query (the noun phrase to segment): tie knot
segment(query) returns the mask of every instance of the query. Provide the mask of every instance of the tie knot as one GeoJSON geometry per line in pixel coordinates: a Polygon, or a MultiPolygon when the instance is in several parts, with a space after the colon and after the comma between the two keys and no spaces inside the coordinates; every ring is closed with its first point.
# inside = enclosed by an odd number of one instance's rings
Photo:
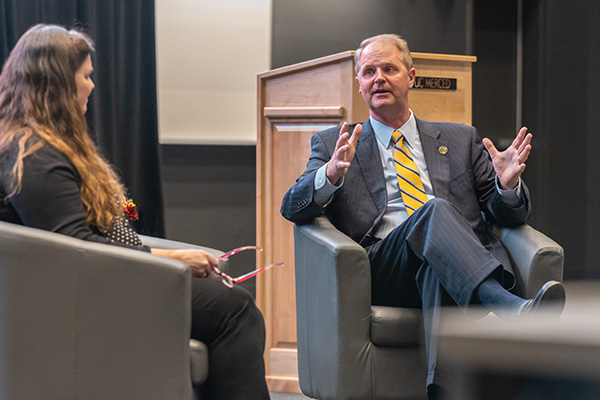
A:
{"type": "Polygon", "coordinates": [[[403,136],[401,132],[397,130],[398,131],[394,131],[392,135],[392,139],[394,143],[394,144],[398,143],[398,142],[403,136]]]}

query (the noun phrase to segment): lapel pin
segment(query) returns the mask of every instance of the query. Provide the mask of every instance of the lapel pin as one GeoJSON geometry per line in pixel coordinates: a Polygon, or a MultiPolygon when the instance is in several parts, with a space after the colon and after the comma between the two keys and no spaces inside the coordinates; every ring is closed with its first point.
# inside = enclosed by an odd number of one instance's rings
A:
{"type": "Polygon", "coordinates": [[[439,154],[444,155],[448,153],[448,148],[445,146],[440,146],[438,149],[439,154]]]}

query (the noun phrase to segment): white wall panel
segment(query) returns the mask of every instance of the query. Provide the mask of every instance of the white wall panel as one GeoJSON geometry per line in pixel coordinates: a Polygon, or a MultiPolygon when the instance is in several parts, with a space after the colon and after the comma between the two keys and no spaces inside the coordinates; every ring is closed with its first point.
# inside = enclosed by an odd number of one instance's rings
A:
{"type": "Polygon", "coordinates": [[[169,144],[256,144],[256,74],[270,69],[271,0],[155,0],[156,8],[157,74],[160,143],[169,144]]]}

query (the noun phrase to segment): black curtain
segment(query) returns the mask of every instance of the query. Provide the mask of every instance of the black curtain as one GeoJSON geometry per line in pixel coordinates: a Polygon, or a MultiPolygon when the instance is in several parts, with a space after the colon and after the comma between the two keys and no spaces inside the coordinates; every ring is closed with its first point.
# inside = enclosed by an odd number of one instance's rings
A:
{"type": "Polygon", "coordinates": [[[157,236],[164,236],[163,202],[160,173],[157,112],[155,42],[154,0],[0,0],[0,64],[4,62],[19,37],[30,27],[38,23],[52,23],[68,27],[79,26],[89,33],[96,44],[93,78],[96,86],[88,105],[88,121],[91,133],[105,156],[116,168],[129,191],[129,196],[137,204],[140,217],[136,224],[137,232],[157,236]]]}
{"type": "Polygon", "coordinates": [[[596,0],[581,0],[572,2],[525,0],[523,16],[523,120],[534,134],[532,155],[525,174],[533,174],[537,179],[524,178],[531,190],[534,214],[532,224],[562,245],[565,251],[565,279],[600,279],[598,261],[600,257],[600,210],[598,203],[600,196],[599,176],[600,172],[600,136],[598,132],[600,125],[600,3],[596,0]]]}

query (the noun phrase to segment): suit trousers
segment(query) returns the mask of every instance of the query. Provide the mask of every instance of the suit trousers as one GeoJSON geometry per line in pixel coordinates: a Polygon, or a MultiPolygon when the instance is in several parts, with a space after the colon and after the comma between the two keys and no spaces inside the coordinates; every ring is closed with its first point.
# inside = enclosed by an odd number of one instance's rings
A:
{"type": "Polygon", "coordinates": [[[265,330],[263,318],[250,293],[241,287],[228,288],[219,279],[201,278],[193,278],[192,283],[192,320],[191,337],[205,343],[209,350],[209,378],[201,387],[201,399],[214,400],[268,400],[269,395],[265,379],[265,371],[263,357],[265,342],[265,330]]]}
{"type": "Polygon", "coordinates": [[[486,278],[503,267],[481,243],[469,225],[454,205],[444,199],[432,199],[414,213],[410,217],[383,239],[366,248],[371,263],[372,285],[372,304],[401,307],[422,308],[428,369],[428,385],[434,383],[443,386],[443,375],[436,369],[437,349],[434,332],[440,316],[441,307],[453,305],[465,308],[471,303],[474,291],[486,278]]]}

